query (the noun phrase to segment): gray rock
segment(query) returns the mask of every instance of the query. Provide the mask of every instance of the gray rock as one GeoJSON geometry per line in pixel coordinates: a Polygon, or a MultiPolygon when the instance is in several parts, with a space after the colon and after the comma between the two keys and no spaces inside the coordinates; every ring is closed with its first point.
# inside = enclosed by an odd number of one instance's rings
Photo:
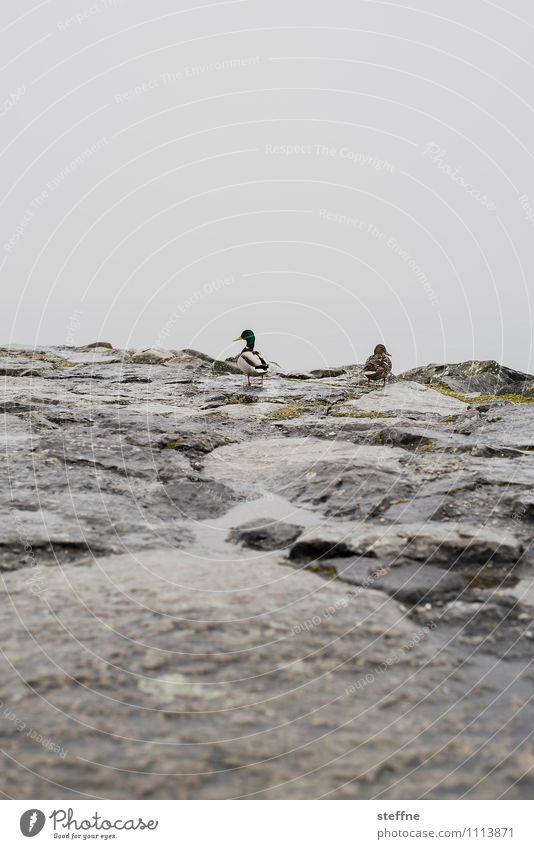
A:
{"type": "Polygon", "coordinates": [[[497,395],[514,394],[524,394],[534,398],[534,376],[516,371],[501,365],[492,359],[484,361],[471,361],[455,364],[432,364],[427,367],[412,369],[399,376],[404,380],[416,381],[425,384],[441,384],[456,392],[463,393],[489,393],[497,395]]]}
{"type": "Polygon", "coordinates": [[[102,342],[98,341],[82,346],[75,347],[74,350],[80,352],[85,352],[97,349],[115,350],[112,344],[108,342],[102,342]]]}
{"type": "Polygon", "coordinates": [[[314,529],[308,531],[293,545],[290,555],[293,560],[314,562],[338,555],[345,556],[353,554],[382,558],[396,558],[401,554],[406,558],[431,564],[440,568],[454,569],[469,576],[478,575],[482,578],[507,575],[519,562],[525,550],[520,541],[510,533],[488,527],[480,527],[457,523],[433,522],[421,525],[374,526],[367,524],[359,529],[339,523],[324,523],[318,531],[314,529]]]}
{"type": "Polygon", "coordinates": [[[175,354],[171,351],[155,348],[145,349],[146,350],[132,352],[129,357],[129,361],[133,363],[145,365],[157,365],[162,364],[173,359],[175,354]]]}
{"type": "Polygon", "coordinates": [[[170,368],[182,368],[194,370],[208,371],[214,374],[242,374],[234,362],[217,360],[193,349],[185,349],[179,352],[174,352],[174,355],[166,360],[165,365],[170,368]]]}
{"type": "Polygon", "coordinates": [[[346,374],[346,370],[342,368],[333,369],[331,368],[325,368],[321,369],[316,369],[311,371],[310,375],[315,378],[332,378],[341,376],[346,374]]]}
{"type": "Polygon", "coordinates": [[[229,541],[257,550],[270,551],[281,550],[288,547],[297,540],[302,531],[302,527],[268,518],[252,520],[233,529],[229,536],[229,541]]]}
{"type": "MultiPolygon", "coordinates": [[[[517,777],[529,772],[533,756],[525,745],[533,723],[523,710],[532,694],[534,559],[532,551],[533,405],[508,399],[453,398],[416,379],[369,389],[354,364],[289,380],[273,372],[263,388],[245,389],[235,366],[195,351],[129,352],[103,347],[31,349],[18,346],[0,351],[7,372],[3,379],[0,563],[4,600],[0,622],[0,734],[5,755],[0,788],[12,798],[65,798],[312,798],[531,797],[532,786],[517,777]],[[33,731],[33,737],[18,731],[13,716],[33,731]]],[[[528,398],[528,386],[502,372],[528,398]]]]}
{"type": "Polygon", "coordinates": [[[410,605],[443,603],[460,595],[467,586],[466,580],[459,574],[428,565],[405,560],[402,555],[398,563],[363,556],[356,558],[327,558],[321,565],[321,569],[326,570],[335,569],[337,577],[342,581],[357,586],[382,591],[396,599],[410,605]]]}
{"type": "Polygon", "coordinates": [[[395,412],[441,416],[445,416],[466,410],[466,403],[431,388],[425,388],[415,381],[409,382],[404,381],[388,384],[384,387],[377,387],[367,394],[357,399],[339,407],[338,413],[371,412],[384,413],[395,412]]]}
{"type": "Polygon", "coordinates": [[[227,562],[223,569],[173,552],[157,551],[99,560],[98,566],[47,570],[44,582],[31,592],[23,572],[5,576],[3,592],[10,594],[0,628],[5,663],[0,680],[0,731],[6,756],[2,773],[12,798],[56,798],[58,785],[67,799],[89,796],[118,799],[233,798],[247,793],[257,798],[308,798],[331,793],[336,798],[434,795],[433,786],[440,781],[439,797],[465,792],[476,783],[478,796],[493,796],[508,792],[511,774],[522,775],[524,733],[528,721],[514,721],[513,704],[529,697],[532,681],[501,664],[484,666],[484,687],[480,687],[481,667],[464,656],[460,675],[452,648],[439,644],[439,631],[401,617],[396,602],[372,590],[350,595],[342,582],[327,582],[309,573],[284,570],[270,555],[227,562]],[[460,728],[466,728],[474,713],[477,717],[477,734],[463,733],[461,754],[451,743],[460,728]],[[30,728],[50,743],[41,746],[27,733],[30,728]],[[62,615],[42,621],[49,604],[62,615]],[[492,770],[492,764],[505,758],[508,770],[492,770]],[[413,767],[428,757],[427,770],[413,767]],[[503,717],[508,720],[505,738],[501,737],[503,717]],[[24,724],[24,733],[17,729],[13,716],[24,724]],[[39,634],[39,647],[28,637],[39,634]]]}
{"type": "Polygon", "coordinates": [[[203,479],[185,479],[175,483],[167,484],[160,493],[159,489],[151,493],[151,500],[160,516],[183,520],[193,519],[198,520],[213,518],[224,515],[238,500],[232,490],[224,485],[214,481],[203,479]],[[166,503],[161,502],[165,499],[166,503]]]}
{"type": "Polygon", "coordinates": [[[342,463],[318,461],[309,475],[294,476],[290,471],[276,487],[276,491],[288,498],[301,504],[320,508],[326,516],[331,517],[362,519],[378,516],[394,501],[409,499],[414,492],[414,484],[406,479],[394,467],[390,472],[378,467],[372,473],[367,465],[353,467],[349,462],[342,463]]]}

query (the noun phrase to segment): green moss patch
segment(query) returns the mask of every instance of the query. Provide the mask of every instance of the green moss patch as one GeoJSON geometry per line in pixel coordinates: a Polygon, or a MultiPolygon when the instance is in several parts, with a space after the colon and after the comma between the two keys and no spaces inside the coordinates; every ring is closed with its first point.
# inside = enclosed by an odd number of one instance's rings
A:
{"type": "Polygon", "coordinates": [[[52,364],[53,369],[75,368],[79,364],[63,358],[59,358],[50,361],[52,364]]]}
{"type": "Polygon", "coordinates": [[[278,409],[273,410],[265,414],[265,418],[273,420],[284,420],[296,418],[300,415],[301,409],[295,405],[285,405],[287,406],[282,406],[278,409]]]}
{"type": "Polygon", "coordinates": [[[433,442],[429,440],[422,440],[418,445],[416,449],[417,450],[422,451],[426,451],[428,452],[433,450],[434,446],[433,447],[433,442]]]}
{"type": "Polygon", "coordinates": [[[440,383],[431,383],[430,387],[447,396],[453,397],[463,402],[471,405],[476,404],[503,400],[515,404],[530,403],[534,403],[534,398],[529,397],[517,394],[504,394],[500,395],[490,394],[483,394],[475,396],[464,395],[451,389],[446,384],[440,383]]]}
{"type": "Polygon", "coordinates": [[[356,411],[354,412],[331,412],[329,416],[338,417],[343,417],[360,419],[364,419],[368,418],[372,419],[377,418],[391,418],[396,417],[392,414],[375,411],[356,411]]]}
{"type": "Polygon", "coordinates": [[[336,567],[328,564],[315,563],[307,565],[306,569],[311,572],[320,575],[323,577],[333,580],[337,579],[338,575],[336,567]]]}
{"type": "Polygon", "coordinates": [[[232,394],[225,400],[224,405],[252,404],[258,402],[258,396],[246,394],[242,394],[232,394]]]}
{"type": "Polygon", "coordinates": [[[169,449],[173,450],[178,448],[183,445],[186,441],[186,437],[182,436],[178,436],[167,443],[162,447],[165,449],[169,449]]]}

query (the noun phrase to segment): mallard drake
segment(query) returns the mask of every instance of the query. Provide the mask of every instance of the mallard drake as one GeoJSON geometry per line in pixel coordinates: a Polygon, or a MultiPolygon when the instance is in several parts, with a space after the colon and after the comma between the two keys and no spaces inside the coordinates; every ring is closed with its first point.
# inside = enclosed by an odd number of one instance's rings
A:
{"type": "Polygon", "coordinates": [[[240,354],[237,359],[237,365],[246,377],[246,385],[251,386],[251,376],[257,376],[260,378],[262,387],[264,377],[269,368],[268,364],[259,352],[255,350],[255,335],[253,331],[249,330],[244,330],[241,335],[235,338],[234,341],[245,341],[246,345],[240,354]]]}
{"type": "Polygon", "coordinates": [[[375,346],[373,354],[368,357],[362,369],[363,374],[368,378],[368,385],[371,380],[383,380],[384,387],[392,370],[392,362],[386,348],[382,343],[375,346]]]}

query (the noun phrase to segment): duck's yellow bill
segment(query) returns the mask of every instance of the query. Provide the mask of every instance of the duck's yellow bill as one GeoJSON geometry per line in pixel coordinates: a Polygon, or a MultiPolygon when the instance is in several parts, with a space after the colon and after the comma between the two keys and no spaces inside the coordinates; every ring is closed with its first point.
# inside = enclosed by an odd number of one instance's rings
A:
{"type": "Polygon", "coordinates": [[[241,341],[242,337],[240,336],[233,338],[233,341],[241,341]]]}

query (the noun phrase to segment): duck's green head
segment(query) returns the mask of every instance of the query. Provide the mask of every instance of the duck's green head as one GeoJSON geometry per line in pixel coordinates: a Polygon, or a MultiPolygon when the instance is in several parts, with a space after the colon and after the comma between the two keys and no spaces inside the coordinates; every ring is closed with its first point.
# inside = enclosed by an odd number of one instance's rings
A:
{"type": "Polygon", "coordinates": [[[246,342],[247,347],[253,349],[255,345],[255,333],[251,330],[244,330],[241,335],[235,338],[234,341],[238,341],[243,340],[246,342]]]}

